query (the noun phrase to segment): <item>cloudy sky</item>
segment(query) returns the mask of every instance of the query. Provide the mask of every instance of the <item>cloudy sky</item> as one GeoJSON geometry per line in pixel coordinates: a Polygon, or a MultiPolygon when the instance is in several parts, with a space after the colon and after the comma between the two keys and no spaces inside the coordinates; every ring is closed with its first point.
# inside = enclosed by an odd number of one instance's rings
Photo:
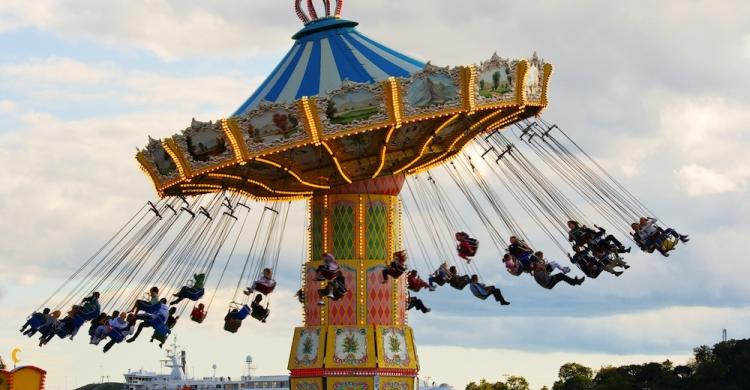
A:
{"type": "MultiPolygon", "coordinates": [[[[574,289],[564,285],[552,291],[540,289],[528,278],[513,279],[503,271],[488,245],[477,261],[485,278],[502,286],[512,306],[502,308],[447,289],[422,296],[434,311],[427,316],[412,314],[423,375],[462,388],[468,381],[525,375],[536,388],[553,381],[560,363],[578,361],[593,366],[670,359],[684,363],[694,346],[718,341],[723,327],[735,338],[750,336],[750,286],[747,282],[744,239],[749,235],[750,123],[750,28],[747,22],[750,6],[744,1],[527,1],[523,2],[416,0],[406,2],[350,0],[344,8],[344,17],[359,21],[362,33],[420,59],[441,65],[476,64],[496,51],[503,57],[529,57],[534,51],[555,65],[546,119],[560,124],[661,217],[694,237],[667,260],[656,256],[629,255],[633,268],[618,280],[604,276],[574,289]]],[[[117,347],[105,357],[81,339],[74,343],[57,341],[41,351],[17,332],[25,316],[154,193],[133,159],[135,148],[146,144],[147,136],[166,137],[189,125],[190,118],[209,120],[227,116],[245,100],[291,45],[290,36],[301,27],[288,0],[187,2],[181,1],[6,0],[0,3],[0,206],[0,355],[8,361],[11,348],[21,347],[23,361],[49,370],[48,389],[68,389],[98,380],[103,375],[117,381],[128,368],[157,369],[161,351],[146,342],[117,347]]],[[[281,291],[275,299],[273,319],[264,326],[253,324],[234,336],[220,330],[218,315],[201,326],[183,321],[176,332],[189,353],[189,370],[197,376],[210,375],[213,362],[221,375],[240,376],[245,355],[254,355],[260,374],[284,373],[293,326],[299,323],[299,310],[292,298],[300,260],[299,248],[284,249],[281,291]]],[[[303,234],[297,224],[287,233],[295,240],[303,234]]],[[[227,301],[229,292],[222,290],[216,299],[227,301]]]]}

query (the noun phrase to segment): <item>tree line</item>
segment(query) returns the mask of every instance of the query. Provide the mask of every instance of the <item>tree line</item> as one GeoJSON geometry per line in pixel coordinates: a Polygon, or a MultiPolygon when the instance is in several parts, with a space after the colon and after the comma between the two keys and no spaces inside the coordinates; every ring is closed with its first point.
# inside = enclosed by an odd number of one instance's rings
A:
{"type": "MultiPolygon", "coordinates": [[[[574,362],[567,363],[561,366],[558,372],[558,380],[550,387],[545,386],[541,390],[629,390],[633,389],[664,390],[678,389],[683,390],[735,390],[750,389],[750,338],[741,340],[731,340],[716,344],[712,347],[701,346],[694,349],[693,359],[683,365],[674,365],[670,360],[660,363],[653,362],[638,365],[612,366],[602,367],[596,372],[590,368],[574,362]]],[[[518,376],[511,376],[503,381],[491,383],[483,379],[478,383],[470,382],[464,390],[530,390],[529,384],[525,378],[518,376]]]]}

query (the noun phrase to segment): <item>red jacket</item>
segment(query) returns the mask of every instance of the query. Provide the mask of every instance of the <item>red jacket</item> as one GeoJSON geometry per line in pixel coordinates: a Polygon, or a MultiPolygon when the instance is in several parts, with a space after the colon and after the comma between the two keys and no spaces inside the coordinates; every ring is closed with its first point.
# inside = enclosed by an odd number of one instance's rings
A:
{"type": "Polygon", "coordinates": [[[419,291],[422,287],[423,288],[429,287],[429,284],[422,279],[417,275],[413,276],[409,275],[407,279],[408,288],[415,291],[419,291]]]}

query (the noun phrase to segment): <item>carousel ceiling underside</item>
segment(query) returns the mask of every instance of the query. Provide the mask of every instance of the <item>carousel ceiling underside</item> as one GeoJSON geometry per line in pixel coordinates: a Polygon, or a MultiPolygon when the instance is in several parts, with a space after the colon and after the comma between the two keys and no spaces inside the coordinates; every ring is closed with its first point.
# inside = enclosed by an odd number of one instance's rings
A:
{"type": "Polygon", "coordinates": [[[153,182],[160,196],[186,196],[225,190],[236,191],[255,198],[277,200],[310,196],[314,193],[358,181],[390,175],[412,174],[440,164],[455,155],[476,136],[496,130],[539,113],[547,104],[547,89],[552,67],[536,57],[529,60],[507,60],[494,56],[482,64],[449,69],[430,66],[406,78],[391,78],[376,84],[344,82],[341,87],[323,95],[303,98],[288,104],[264,103],[240,115],[212,122],[195,121],[181,133],[163,140],[153,140],[136,155],[140,166],[153,182]]]}

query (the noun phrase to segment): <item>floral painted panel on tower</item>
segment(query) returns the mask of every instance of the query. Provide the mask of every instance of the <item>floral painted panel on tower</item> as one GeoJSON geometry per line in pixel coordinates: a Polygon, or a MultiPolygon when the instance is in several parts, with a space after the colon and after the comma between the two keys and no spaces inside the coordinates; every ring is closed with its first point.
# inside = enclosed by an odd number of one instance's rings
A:
{"type": "Polygon", "coordinates": [[[323,356],[326,327],[307,327],[299,327],[295,329],[295,332],[291,355],[288,366],[289,369],[320,368],[323,366],[323,356]]]}
{"type": "Polygon", "coordinates": [[[328,329],[329,334],[327,344],[326,363],[326,367],[331,368],[340,368],[351,367],[362,368],[375,367],[375,353],[373,328],[369,327],[356,327],[352,326],[344,327],[330,326],[328,329]]]}

